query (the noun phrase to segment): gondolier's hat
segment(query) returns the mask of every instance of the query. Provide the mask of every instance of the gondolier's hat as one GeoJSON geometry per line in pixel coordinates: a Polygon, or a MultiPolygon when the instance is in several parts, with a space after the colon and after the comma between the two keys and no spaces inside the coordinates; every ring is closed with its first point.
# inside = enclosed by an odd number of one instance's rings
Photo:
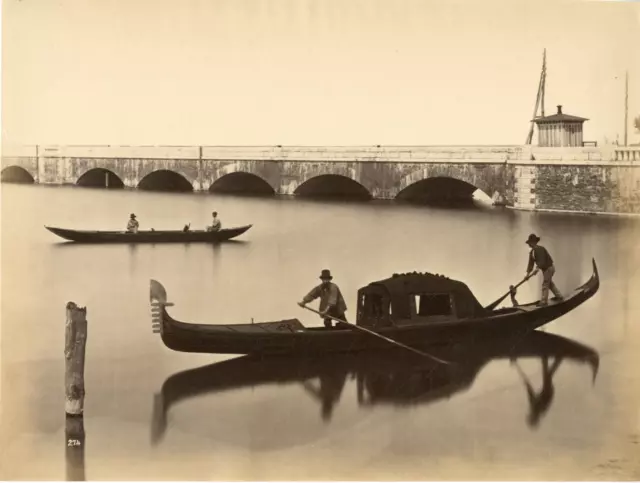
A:
{"type": "Polygon", "coordinates": [[[531,233],[526,241],[527,245],[528,244],[533,242],[536,243],[540,241],[540,238],[534,234],[532,232],[532,235],[531,233]]]}
{"type": "Polygon", "coordinates": [[[319,278],[322,280],[330,280],[333,278],[330,272],[331,271],[327,269],[323,269],[319,278]]]}
{"type": "Polygon", "coordinates": [[[133,213],[131,213],[130,216],[130,218],[136,218],[136,215],[133,213]]]}

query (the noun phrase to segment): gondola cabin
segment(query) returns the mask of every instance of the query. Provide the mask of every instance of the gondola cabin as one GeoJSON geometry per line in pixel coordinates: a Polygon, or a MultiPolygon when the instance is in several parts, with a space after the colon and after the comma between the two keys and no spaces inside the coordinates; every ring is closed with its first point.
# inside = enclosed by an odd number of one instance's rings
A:
{"type": "Polygon", "coordinates": [[[395,274],[387,279],[371,283],[358,291],[357,325],[369,328],[396,326],[423,325],[435,322],[443,322],[484,316],[487,312],[464,283],[440,275],[413,272],[415,273],[395,274]]]}

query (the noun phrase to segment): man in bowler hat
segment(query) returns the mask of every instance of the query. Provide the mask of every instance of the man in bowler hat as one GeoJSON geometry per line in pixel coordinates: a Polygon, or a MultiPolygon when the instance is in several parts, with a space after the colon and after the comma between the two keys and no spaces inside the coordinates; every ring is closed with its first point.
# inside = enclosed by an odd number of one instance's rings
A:
{"type": "Polygon", "coordinates": [[[529,236],[525,243],[531,247],[527,269],[527,277],[535,274],[538,270],[542,271],[543,277],[541,299],[537,306],[544,306],[548,304],[548,298],[549,290],[551,290],[555,296],[554,298],[561,301],[563,298],[560,292],[557,288],[552,280],[555,270],[552,258],[547,250],[542,246],[537,244],[541,239],[532,233],[529,236]],[[531,273],[534,267],[534,263],[537,267],[536,271],[531,273]]]}
{"type": "Polygon", "coordinates": [[[320,276],[321,284],[313,288],[298,304],[302,307],[319,297],[320,303],[319,311],[325,316],[324,321],[325,327],[332,328],[332,319],[326,316],[329,315],[347,322],[345,314],[347,309],[346,304],[339,288],[336,284],[331,281],[333,277],[328,269],[323,269],[320,276]]]}

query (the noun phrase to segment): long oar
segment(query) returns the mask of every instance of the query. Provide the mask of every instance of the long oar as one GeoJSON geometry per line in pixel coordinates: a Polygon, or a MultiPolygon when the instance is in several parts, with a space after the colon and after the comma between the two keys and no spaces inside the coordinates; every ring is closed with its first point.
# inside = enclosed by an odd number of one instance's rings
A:
{"type": "Polygon", "coordinates": [[[305,305],[304,308],[313,312],[323,317],[328,317],[336,321],[347,325],[351,327],[359,330],[384,340],[392,344],[406,349],[414,352],[422,356],[430,358],[440,363],[445,364],[450,364],[450,362],[444,360],[423,352],[377,333],[369,330],[360,326],[355,325],[330,315],[324,314],[320,312],[305,305]]]}
{"type": "Polygon", "coordinates": [[[492,310],[504,300],[511,292],[511,290],[514,290],[528,280],[537,273],[537,269],[531,273],[531,274],[527,276],[506,293],[498,299],[489,305],[484,308],[487,310],[492,310]]]}

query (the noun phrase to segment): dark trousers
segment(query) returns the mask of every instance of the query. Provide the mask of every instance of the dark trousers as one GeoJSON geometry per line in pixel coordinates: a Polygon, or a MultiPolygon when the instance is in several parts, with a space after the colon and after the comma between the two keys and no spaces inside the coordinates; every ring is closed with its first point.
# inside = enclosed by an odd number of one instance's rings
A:
{"type": "MultiPolygon", "coordinates": [[[[328,312],[328,314],[332,316],[347,322],[346,316],[344,312],[339,313],[335,307],[332,307],[328,312]]],[[[330,328],[332,327],[332,322],[334,322],[339,323],[328,317],[324,318],[324,323],[325,327],[330,328]]]]}

